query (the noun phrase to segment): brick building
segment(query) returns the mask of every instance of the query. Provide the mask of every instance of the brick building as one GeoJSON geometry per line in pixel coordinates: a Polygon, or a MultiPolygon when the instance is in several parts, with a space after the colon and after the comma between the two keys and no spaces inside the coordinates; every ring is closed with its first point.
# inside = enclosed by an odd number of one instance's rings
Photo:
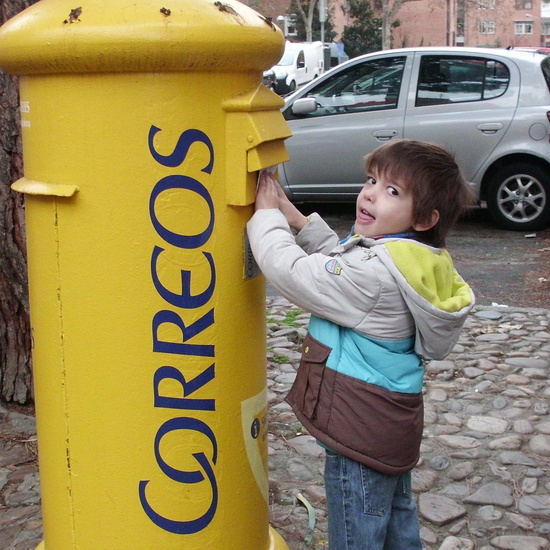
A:
{"type": "MultiPolygon", "coordinates": [[[[537,47],[541,46],[550,47],[550,0],[411,0],[404,3],[398,13],[399,26],[392,29],[393,47],[413,46],[440,46],[444,45],[492,47],[537,47]]],[[[292,37],[292,16],[288,12],[291,0],[242,0],[247,4],[274,21],[292,37]]],[[[340,33],[349,22],[340,7],[348,0],[328,0],[331,18],[336,31],[340,33]]],[[[373,0],[375,8],[381,8],[381,0],[373,0]]]]}

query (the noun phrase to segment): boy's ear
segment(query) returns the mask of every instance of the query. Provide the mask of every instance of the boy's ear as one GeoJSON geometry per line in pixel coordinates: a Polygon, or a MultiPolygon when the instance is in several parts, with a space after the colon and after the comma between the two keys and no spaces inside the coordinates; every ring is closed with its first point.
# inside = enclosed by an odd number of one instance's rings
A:
{"type": "Polygon", "coordinates": [[[439,222],[440,215],[438,210],[434,210],[429,218],[429,220],[423,223],[419,223],[412,226],[415,231],[427,231],[435,226],[439,222]]]}

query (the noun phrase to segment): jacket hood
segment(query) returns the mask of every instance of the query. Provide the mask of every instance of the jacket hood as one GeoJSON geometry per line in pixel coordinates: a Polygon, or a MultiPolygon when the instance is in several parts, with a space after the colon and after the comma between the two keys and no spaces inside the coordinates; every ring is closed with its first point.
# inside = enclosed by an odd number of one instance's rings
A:
{"type": "Polygon", "coordinates": [[[445,249],[440,249],[407,239],[383,239],[371,244],[373,250],[395,278],[402,294],[414,318],[416,327],[416,336],[415,351],[424,358],[442,360],[451,352],[459,337],[463,325],[475,302],[475,297],[470,287],[455,270],[451,257],[445,249]]]}

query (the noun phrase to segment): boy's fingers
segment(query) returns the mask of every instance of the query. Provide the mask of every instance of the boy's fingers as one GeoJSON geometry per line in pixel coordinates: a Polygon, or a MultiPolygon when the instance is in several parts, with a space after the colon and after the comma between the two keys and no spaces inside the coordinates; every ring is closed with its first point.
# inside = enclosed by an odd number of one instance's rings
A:
{"type": "Polygon", "coordinates": [[[277,187],[277,182],[272,176],[268,175],[267,179],[266,177],[268,187],[272,193],[274,193],[276,195],[278,194],[277,187]]]}
{"type": "Polygon", "coordinates": [[[259,186],[260,187],[262,187],[265,191],[265,189],[269,189],[272,185],[274,180],[273,179],[269,173],[265,172],[263,172],[260,177],[259,186]]]}
{"type": "Polygon", "coordinates": [[[266,176],[265,172],[261,174],[259,183],[260,183],[261,186],[265,186],[266,184],[266,176]]]}

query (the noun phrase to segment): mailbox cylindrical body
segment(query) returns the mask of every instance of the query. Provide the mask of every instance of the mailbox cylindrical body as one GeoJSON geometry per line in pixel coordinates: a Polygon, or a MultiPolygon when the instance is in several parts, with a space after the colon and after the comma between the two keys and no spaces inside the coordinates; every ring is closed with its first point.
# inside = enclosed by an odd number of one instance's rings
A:
{"type": "Polygon", "coordinates": [[[25,177],[13,186],[25,195],[36,402],[45,550],[198,549],[281,549],[287,546],[269,526],[266,449],[265,295],[263,279],[256,274],[246,245],[245,224],[252,214],[257,170],[287,160],[283,140],[290,135],[279,111],[283,101],[260,84],[262,71],[276,62],[284,47],[282,34],[248,7],[233,1],[173,0],[168,4],[129,0],[93,0],[78,7],[66,0],[42,0],[0,28],[0,67],[21,76],[21,108],[25,177]]]}

